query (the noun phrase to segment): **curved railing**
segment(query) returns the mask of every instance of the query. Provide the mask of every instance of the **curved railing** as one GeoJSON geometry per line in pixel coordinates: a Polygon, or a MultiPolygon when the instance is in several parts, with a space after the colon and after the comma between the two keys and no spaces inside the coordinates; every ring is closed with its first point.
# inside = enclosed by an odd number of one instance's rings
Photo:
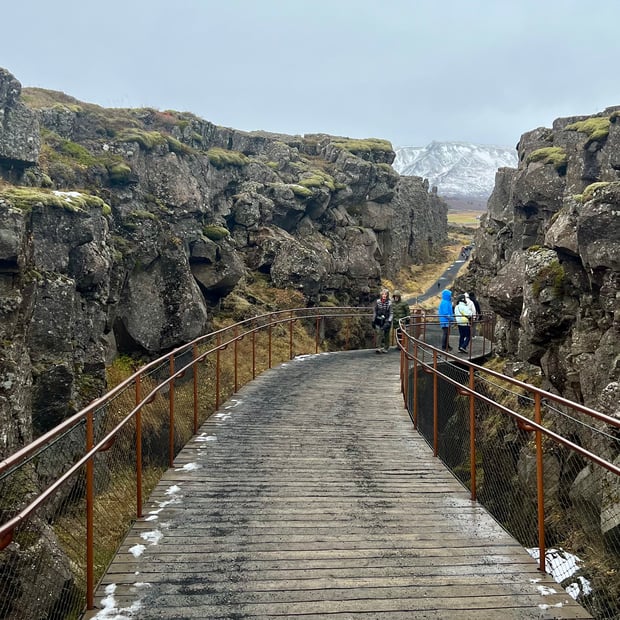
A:
{"type": "MultiPolygon", "coordinates": [[[[266,369],[301,354],[330,350],[373,347],[369,308],[318,308],[289,310],[254,317],[203,336],[136,370],[132,375],[77,414],[0,463],[0,618],[73,617],[93,605],[94,586],[109,564],[133,519],[142,516],[142,503],[180,449],[197,433],[203,421],[242,386],[266,369]]],[[[492,346],[493,316],[484,315],[467,355],[440,351],[438,317],[416,312],[401,322],[401,378],[404,398],[415,427],[426,437],[433,450],[470,490],[472,499],[480,501],[539,561],[540,568],[558,574],[549,563],[563,554],[580,560],[580,573],[567,575],[563,585],[575,579],[579,599],[598,618],[613,618],[617,612],[617,569],[620,552],[619,421],[473,362],[487,358],[492,346]]]]}
{"type": "Polygon", "coordinates": [[[620,420],[563,398],[520,379],[477,364],[469,355],[447,353],[441,350],[437,342],[438,317],[421,313],[401,320],[401,376],[404,399],[414,425],[427,440],[433,451],[470,491],[472,500],[478,500],[538,561],[540,570],[549,572],[597,618],[620,618],[620,420]]]}
{"type": "Polygon", "coordinates": [[[333,349],[363,348],[373,345],[369,308],[320,308],[291,309],[254,317],[205,335],[139,368],[109,392],[0,463],[0,618],[28,618],[53,617],[73,617],[85,608],[93,608],[94,585],[103,574],[133,519],[142,516],[143,501],[166,469],[172,466],[176,454],[198,431],[201,423],[238,389],[266,369],[303,353],[326,351],[327,341],[333,349]]]}

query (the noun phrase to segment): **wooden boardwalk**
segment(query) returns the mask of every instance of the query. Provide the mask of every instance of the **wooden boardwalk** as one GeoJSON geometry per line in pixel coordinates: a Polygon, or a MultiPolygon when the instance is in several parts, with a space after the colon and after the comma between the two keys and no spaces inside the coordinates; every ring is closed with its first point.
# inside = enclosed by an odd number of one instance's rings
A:
{"type": "Polygon", "coordinates": [[[551,578],[539,573],[534,559],[477,504],[436,458],[421,437],[413,429],[399,393],[398,354],[376,355],[372,350],[301,357],[267,372],[245,387],[204,424],[199,435],[185,447],[153,493],[143,519],[134,525],[98,590],[96,600],[98,608],[84,617],[157,619],[222,618],[440,618],[461,619],[590,618],[551,578]]]}

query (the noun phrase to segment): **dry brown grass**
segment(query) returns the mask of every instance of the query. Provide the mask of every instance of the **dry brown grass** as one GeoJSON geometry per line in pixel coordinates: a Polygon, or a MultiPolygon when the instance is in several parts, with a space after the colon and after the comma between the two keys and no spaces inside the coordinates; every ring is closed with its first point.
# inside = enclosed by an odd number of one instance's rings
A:
{"type": "Polygon", "coordinates": [[[481,212],[479,211],[454,211],[450,210],[448,213],[448,222],[450,225],[463,226],[474,229],[479,227],[481,212]]]}

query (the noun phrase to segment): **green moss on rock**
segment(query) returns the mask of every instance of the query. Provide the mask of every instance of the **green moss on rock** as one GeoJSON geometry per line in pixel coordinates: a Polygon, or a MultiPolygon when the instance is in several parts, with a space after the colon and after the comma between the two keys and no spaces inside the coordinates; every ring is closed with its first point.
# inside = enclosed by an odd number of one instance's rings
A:
{"type": "Polygon", "coordinates": [[[607,137],[609,133],[610,123],[610,117],[592,117],[590,118],[567,125],[565,129],[568,131],[575,131],[585,133],[588,135],[588,143],[601,140],[607,137]]]}
{"type": "Polygon", "coordinates": [[[320,170],[312,170],[311,176],[307,176],[298,181],[298,185],[308,188],[319,187],[325,186],[334,192],[335,188],[335,183],[332,176],[320,170]]]}
{"type": "Polygon", "coordinates": [[[67,140],[63,140],[60,146],[60,152],[69,157],[75,160],[79,163],[85,166],[91,166],[97,163],[96,159],[86,148],[79,144],[67,140]]]}
{"type": "Polygon", "coordinates": [[[556,170],[561,173],[565,172],[568,158],[565,150],[561,147],[544,147],[533,151],[527,156],[526,163],[539,162],[553,165],[556,170]]]}
{"type": "Polygon", "coordinates": [[[52,191],[41,188],[10,187],[0,190],[0,197],[10,201],[15,207],[24,211],[29,211],[34,206],[38,204],[48,207],[53,207],[65,209],[71,211],[84,211],[89,208],[101,208],[105,215],[111,213],[111,208],[99,197],[75,191],[52,191]]]}
{"type": "Polygon", "coordinates": [[[368,153],[373,151],[388,152],[393,150],[391,143],[386,140],[373,138],[363,139],[350,139],[335,139],[332,143],[337,146],[353,153],[368,153]]]}
{"type": "Polygon", "coordinates": [[[564,269],[558,260],[554,260],[548,265],[539,271],[532,285],[532,292],[537,299],[543,289],[550,287],[553,293],[556,298],[563,296],[564,286],[566,275],[564,269]]]}
{"type": "Polygon", "coordinates": [[[596,182],[591,184],[586,187],[581,195],[581,199],[580,202],[584,203],[592,199],[596,190],[609,185],[609,182],[596,182]]]}
{"type": "Polygon", "coordinates": [[[210,225],[203,228],[203,234],[209,239],[213,241],[218,241],[227,237],[231,234],[228,229],[220,226],[210,225]]]}
{"type": "Polygon", "coordinates": [[[143,148],[148,151],[151,150],[157,146],[166,143],[166,138],[160,132],[154,131],[147,131],[134,128],[121,130],[116,139],[121,142],[136,142],[143,148]]]}
{"type": "Polygon", "coordinates": [[[189,146],[183,143],[171,136],[165,136],[168,146],[170,151],[178,154],[185,155],[191,154],[197,152],[189,146]]]}
{"type": "Polygon", "coordinates": [[[288,186],[297,197],[305,198],[309,197],[313,195],[313,191],[307,187],[305,187],[300,184],[291,184],[288,186]]]}
{"type": "Polygon", "coordinates": [[[132,171],[129,165],[128,165],[123,162],[115,162],[107,166],[108,173],[110,178],[110,181],[115,184],[120,185],[127,183],[131,177],[132,171]]]}
{"type": "Polygon", "coordinates": [[[240,167],[244,166],[249,162],[249,158],[239,151],[228,150],[217,147],[213,147],[207,151],[207,156],[211,164],[217,168],[223,168],[227,166],[231,166],[240,167]]]}

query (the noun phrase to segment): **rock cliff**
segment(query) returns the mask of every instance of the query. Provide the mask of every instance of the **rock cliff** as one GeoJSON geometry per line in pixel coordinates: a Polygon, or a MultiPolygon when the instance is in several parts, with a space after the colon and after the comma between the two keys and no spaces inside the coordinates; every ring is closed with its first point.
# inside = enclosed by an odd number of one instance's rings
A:
{"type": "Polygon", "coordinates": [[[488,211],[476,236],[476,248],[470,270],[458,284],[461,289],[474,288],[499,318],[496,332],[499,353],[540,367],[547,388],[576,401],[619,416],[620,330],[620,105],[588,117],[559,118],[551,129],[539,128],[523,135],[518,145],[518,168],[502,168],[497,172],[495,188],[488,202],[488,211]]]}
{"type": "Polygon", "coordinates": [[[0,457],[50,427],[82,407],[104,388],[104,367],[117,353],[159,354],[207,331],[221,300],[256,277],[267,278],[274,287],[294,288],[309,306],[330,299],[350,305],[368,304],[383,277],[392,277],[401,266],[428,258],[447,237],[447,207],[420,177],[400,177],[390,165],[395,155],[389,142],[375,139],[357,140],[325,135],[288,136],[262,132],[248,133],[220,127],[189,113],[143,109],[105,109],[50,90],[24,89],[8,71],[0,70],[0,354],[0,457]]]}

